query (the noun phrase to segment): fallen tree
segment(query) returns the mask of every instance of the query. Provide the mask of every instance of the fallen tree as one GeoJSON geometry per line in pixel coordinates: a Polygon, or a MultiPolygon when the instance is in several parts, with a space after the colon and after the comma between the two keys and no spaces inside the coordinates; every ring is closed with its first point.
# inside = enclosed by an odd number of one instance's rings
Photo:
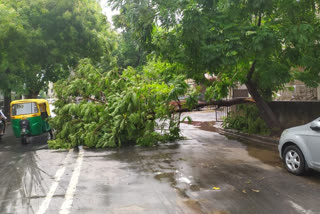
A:
{"type": "Polygon", "coordinates": [[[185,112],[189,111],[193,109],[196,109],[208,106],[217,106],[217,108],[222,107],[229,107],[235,105],[250,103],[255,103],[255,101],[251,98],[246,98],[236,98],[228,100],[219,100],[207,102],[199,102],[191,107],[186,107],[186,102],[184,101],[174,101],[170,102],[171,105],[175,107],[175,112],[185,112]]]}
{"type": "Polygon", "coordinates": [[[180,138],[179,120],[171,110],[170,100],[175,99],[182,95],[186,92],[187,86],[183,78],[174,78],[174,82],[166,83],[160,78],[150,79],[149,76],[153,69],[144,71],[144,75],[139,74],[135,69],[131,68],[126,69],[120,74],[116,71],[102,72],[105,70],[92,64],[89,59],[81,61],[74,73],[69,79],[59,81],[55,86],[55,90],[58,100],[54,103],[56,116],[48,122],[56,131],[56,139],[49,141],[50,148],[72,148],[79,145],[83,145],[92,148],[119,147],[125,144],[137,144],[143,146],[149,146],[161,141],[173,140],[180,138]]]}

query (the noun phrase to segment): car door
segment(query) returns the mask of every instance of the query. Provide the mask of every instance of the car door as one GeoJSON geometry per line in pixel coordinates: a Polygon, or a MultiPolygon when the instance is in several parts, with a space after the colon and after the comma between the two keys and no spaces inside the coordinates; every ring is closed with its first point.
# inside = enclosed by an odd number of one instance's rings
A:
{"type": "Polygon", "coordinates": [[[304,139],[305,141],[308,149],[310,153],[311,157],[310,157],[312,164],[318,167],[320,167],[320,130],[315,130],[311,129],[311,125],[308,125],[306,132],[305,130],[304,139]]]}

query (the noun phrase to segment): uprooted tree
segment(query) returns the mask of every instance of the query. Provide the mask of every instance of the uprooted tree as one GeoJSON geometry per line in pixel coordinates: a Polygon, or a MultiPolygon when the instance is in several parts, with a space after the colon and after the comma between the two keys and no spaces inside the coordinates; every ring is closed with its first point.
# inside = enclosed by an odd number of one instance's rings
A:
{"type": "Polygon", "coordinates": [[[205,72],[216,75],[218,79],[207,91],[208,99],[219,100],[226,96],[231,88],[238,84],[244,84],[254,100],[262,118],[272,130],[280,129],[281,125],[269,106],[267,102],[271,100],[273,93],[283,88],[285,83],[297,79],[302,81],[309,86],[317,86],[319,82],[320,52],[319,41],[320,37],[319,0],[227,0],[183,0],[179,1],[165,0],[160,1],[156,0],[151,1],[145,0],[128,0],[122,1],[108,0],[114,7],[120,9],[121,13],[114,19],[120,22],[122,27],[128,31],[133,32],[134,38],[140,42],[141,46],[152,50],[159,58],[171,62],[180,63],[184,66],[186,74],[199,82],[203,81],[205,72]]]}
{"type": "Polygon", "coordinates": [[[145,67],[143,71],[138,72],[134,69],[130,67],[122,72],[122,74],[116,71],[107,71],[102,67],[94,65],[87,59],[80,62],[72,76],[67,80],[61,80],[55,85],[55,89],[58,100],[55,102],[56,110],[55,108],[56,117],[50,120],[50,124],[56,131],[56,139],[48,142],[51,148],[72,148],[79,145],[83,145],[92,148],[116,147],[126,144],[136,144],[146,146],[152,145],[160,141],[173,140],[179,138],[179,127],[180,119],[169,102],[188,92],[188,86],[184,81],[184,77],[179,75],[175,75],[171,73],[167,75],[161,75],[155,71],[161,72],[162,68],[166,68],[173,66],[154,62],[145,67]]]}

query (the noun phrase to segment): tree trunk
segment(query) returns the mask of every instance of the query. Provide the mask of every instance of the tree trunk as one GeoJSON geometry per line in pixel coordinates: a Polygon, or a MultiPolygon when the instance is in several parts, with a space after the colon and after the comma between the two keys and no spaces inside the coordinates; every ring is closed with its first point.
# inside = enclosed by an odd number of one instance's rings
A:
{"type": "Polygon", "coordinates": [[[256,86],[249,80],[246,84],[246,86],[250,94],[255,101],[256,105],[258,108],[259,109],[261,118],[265,121],[269,128],[275,133],[275,132],[279,132],[281,129],[281,125],[279,121],[275,115],[272,110],[269,106],[264,100],[259,93],[256,86]]]}
{"type": "MultiPolygon", "coordinates": [[[[221,106],[227,107],[235,105],[250,103],[255,103],[255,101],[251,98],[246,97],[244,98],[236,98],[229,100],[217,100],[206,103],[199,103],[192,108],[194,109],[212,105],[218,106],[218,108],[221,106]]],[[[170,101],[170,105],[175,106],[175,112],[186,112],[190,111],[190,109],[182,106],[186,103],[184,101],[184,103],[176,101],[172,101],[171,103],[170,101]]]]}
{"type": "MultiPolygon", "coordinates": [[[[261,96],[258,91],[258,89],[254,82],[252,82],[252,80],[255,70],[257,61],[255,59],[247,75],[247,81],[245,84],[251,96],[255,101],[256,105],[259,110],[261,118],[266,122],[267,126],[271,129],[273,135],[274,134],[278,134],[281,129],[281,125],[279,121],[269,106],[261,96]]],[[[261,17],[260,15],[259,22],[259,27],[261,23],[261,17]]]]}
{"type": "Polygon", "coordinates": [[[10,111],[11,95],[11,91],[5,91],[4,96],[4,112],[3,112],[10,122],[10,111]]]}
{"type": "Polygon", "coordinates": [[[38,97],[39,93],[39,91],[29,91],[29,94],[25,95],[26,99],[36,99],[38,97]]]}

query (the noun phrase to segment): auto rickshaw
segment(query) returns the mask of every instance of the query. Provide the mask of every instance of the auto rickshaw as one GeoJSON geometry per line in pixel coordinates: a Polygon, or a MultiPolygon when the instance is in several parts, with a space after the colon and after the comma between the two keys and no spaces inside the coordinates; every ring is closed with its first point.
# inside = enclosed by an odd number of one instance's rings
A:
{"type": "Polygon", "coordinates": [[[11,122],[13,130],[15,137],[21,138],[21,144],[26,144],[28,137],[32,136],[36,136],[40,135],[44,133],[49,133],[52,140],[53,135],[52,130],[47,121],[47,117],[51,117],[49,106],[49,103],[44,99],[26,99],[20,100],[12,101],[10,105],[10,110],[11,122]]]}

